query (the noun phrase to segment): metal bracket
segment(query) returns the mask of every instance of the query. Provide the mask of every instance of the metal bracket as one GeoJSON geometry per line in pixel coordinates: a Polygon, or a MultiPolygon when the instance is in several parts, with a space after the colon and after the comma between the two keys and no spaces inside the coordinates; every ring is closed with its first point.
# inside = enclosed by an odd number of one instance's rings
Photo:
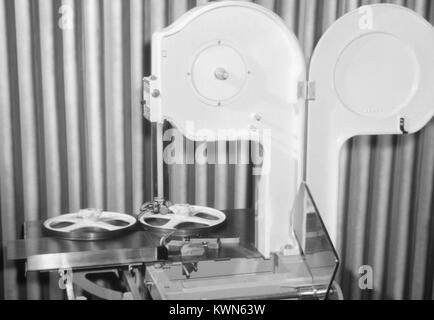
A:
{"type": "Polygon", "coordinates": [[[303,99],[308,101],[312,101],[316,99],[316,83],[313,81],[302,81],[298,82],[298,97],[299,99],[303,99]]]}
{"type": "Polygon", "coordinates": [[[400,130],[404,135],[409,133],[405,128],[405,118],[400,118],[400,124],[399,122],[400,130]]]}
{"type": "Polygon", "coordinates": [[[123,295],[123,299],[126,300],[141,300],[142,298],[141,293],[140,295],[139,289],[136,283],[135,284],[134,272],[132,266],[129,266],[129,270],[126,270],[122,271],[122,276],[129,289],[129,291],[123,295]]]}
{"type": "Polygon", "coordinates": [[[58,270],[59,278],[58,284],[60,289],[65,290],[66,290],[68,300],[74,300],[76,299],[73,286],[73,274],[71,269],[69,268],[62,268],[58,270]]]}
{"type": "Polygon", "coordinates": [[[193,262],[191,263],[182,263],[182,274],[188,279],[190,279],[191,274],[198,271],[198,264],[197,262],[193,262]]]}
{"type": "Polygon", "coordinates": [[[142,99],[141,104],[143,107],[143,114],[146,119],[151,122],[159,122],[153,118],[157,117],[154,113],[159,110],[158,103],[155,103],[161,95],[161,91],[157,86],[157,77],[153,75],[142,78],[142,99]],[[155,101],[154,102],[151,108],[151,100],[155,101]]]}
{"type": "MultiPolygon", "coordinates": [[[[75,285],[93,296],[106,300],[141,300],[141,295],[138,288],[139,287],[135,284],[135,280],[132,274],[132,266],[128,266],[129,270],[113,269],[90,270],[86,271],[75,272],[73,281],[75,285]],[[118,278],[124,280],[125,285],[129,290],[125,292],[122,292],[105,287],[97,283],[90,280],[87,276],[93,274],[98,274],[101,273],[110,273],[114,274],[118,278]]],[[[70,299],[69,294],[68,297],[70,299]]]]}
{"type": "Polygon", "coordinates": [[[316,300],[317,299],[324,299],[329,291],[327,286],[319,286],[317,287],[313,286],[311,287],[303,287],[297,288],[297,295],[299,299],[308,299],[308,300],[312,299],[316,300]]]}
{"type": "Polygon", "coordinates": [[[143,84],[143,95],[142,99],[141,104],[143,108],[143,115],[146,119],[150,121],[151,116],[150,101],[150,87],[151,89],[150,80],[151,82],[150,78],[146,77],[144,77],[142,82],[143,84]]]}

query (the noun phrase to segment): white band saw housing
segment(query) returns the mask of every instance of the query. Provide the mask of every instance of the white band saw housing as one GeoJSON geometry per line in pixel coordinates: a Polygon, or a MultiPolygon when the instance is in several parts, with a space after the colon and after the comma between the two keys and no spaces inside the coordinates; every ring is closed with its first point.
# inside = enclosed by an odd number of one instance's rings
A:
{"type": "Polygon", "coordinates": [[[294,244],[291,225],[291,210],[299,187],[303,180],[307,181],[332,240],[336,246],[338,223],[337,213],[339,153],[346,140],[358,135],[399,134],[414,132],[422,128],[434,115],[434,91],[430,88],[434,81],[434,30],[430,24],[412,11],[399,6],[382,4],[363,7],[346,15],[333,24],[320,41],[311,60],[309,74],[306,74],[306,63],[299,41],[276,14],[256,4],[234,1],[225,1],[194,8],[170,26],[154,34],[152,42],[152,76],[148,78],[149,89],[147,118],[153,122],[169,121],[189,139],[198,141],[237,140],[248,138],[261,142],[264,152],[264,159],[257,192],[256,215],[256,247],[266,257],[290,244],[294,244]]]}

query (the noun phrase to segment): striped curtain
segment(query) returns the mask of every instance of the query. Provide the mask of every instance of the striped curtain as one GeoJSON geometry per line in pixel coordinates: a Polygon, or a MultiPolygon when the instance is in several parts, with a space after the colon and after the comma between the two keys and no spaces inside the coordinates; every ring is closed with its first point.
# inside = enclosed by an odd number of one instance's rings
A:
{"type": "MultiPolygon", "coordinates": [[[[25,279],[23,266],[6,261],[5,248],[7,241],[22,237],[22,225],[25,220],[38,220],[87,207],[99,207],[114,211],[134,213],[142,203],[152,198],[150,126],[141,117],[141,77],[150,74],[150,41],[152,33],[169,24],[189,9],[208,1],[200,0],[0,0],[0,206],[2,258],[1,296],[6,299],[61,298],[57,290],[48,290],[56,285],[55,277],[47,282],[47,276],[29,275],[25,279]]],[[[434,243],[433,194],[434,172],[434,123],[430,123],[421,133],[404,137],[358,137],[348,143],[342,153],[341,165],[340,220],[342,230],[338,248],[343,262],[338,276],[346,298],[433,299],[434,243]],[[374,273],[374,289],[361,291],[358,285],[361,265],[371,265],[374,273]]],[[[251,166],[195,165],[175,165],[167,167],[167,197],[174,201],[209,205],[223,209],[252,207],[251,166]]],[[[308,60],[320,36],[338,17],[361,5],[381,1],[331,0],[259,0],[255,2],[275,11],[298,36],[308,60]]],[[[434,4],[426,0],[385,1],[409,7],[434,22],[434,4]]],[[[226,148],[248,156],[239,141],[239,148],[226,148]]]]}

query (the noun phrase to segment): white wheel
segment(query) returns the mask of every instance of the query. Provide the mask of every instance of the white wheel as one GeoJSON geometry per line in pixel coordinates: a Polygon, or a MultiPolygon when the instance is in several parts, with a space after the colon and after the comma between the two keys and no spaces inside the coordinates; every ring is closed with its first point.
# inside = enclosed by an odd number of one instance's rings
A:
{"type": "Polygon", "coordinates": [[[155,213],[151,210],[145,210],[139,217],[139,221],[146,229],[163,232],[174,232],[180,235],[189,235],[200,234],[211,230],[221,225],[226,219],[225,213],[215,209],[207,207],[190,205],[174,205],[169,207],[169,213],[165,214],[159,213],[155,213]]]}
{"type": "Polygon", "coordinates": [[[46,220],[43,224],[45,231],[50,235],[73,240],[97,240],[110,238],[122,234],[135,225],[136,221],[135,217],[124,213],[108,212],[96,209],[84,209],[77,213],[73,213],[65,214],[55,217],[46,220]]]}

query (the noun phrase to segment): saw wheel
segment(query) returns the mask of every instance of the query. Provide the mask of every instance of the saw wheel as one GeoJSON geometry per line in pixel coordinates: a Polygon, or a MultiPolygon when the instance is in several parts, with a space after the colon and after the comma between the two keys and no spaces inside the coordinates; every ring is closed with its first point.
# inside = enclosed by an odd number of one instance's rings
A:
{"type": "Polygon", "coordinates": [[[163,210],[156,211],[149,206],[144,209],[138,219],[143,227],[148,230],[164,233],[171,233],[174,235],[186,236],[201,235],[211,231],[221,226],[226,221],[226,215],[222,212],[216,209],[207,207],[184,204],[181,205],[177,204],[168,207],[167,213],[163,210]]]}
{"type": "Polygon", "coordinates": [[[71,240],[100,240],[107,239],[122,235],[130,231],[136,223],[136,218],[128,214],[112,212],[108,212],[97,209],[84,209],[77,213],[73,213],[65,214],[48,219],[43,224],[44,228],[44,232],[48,235],[71,240]]]}

